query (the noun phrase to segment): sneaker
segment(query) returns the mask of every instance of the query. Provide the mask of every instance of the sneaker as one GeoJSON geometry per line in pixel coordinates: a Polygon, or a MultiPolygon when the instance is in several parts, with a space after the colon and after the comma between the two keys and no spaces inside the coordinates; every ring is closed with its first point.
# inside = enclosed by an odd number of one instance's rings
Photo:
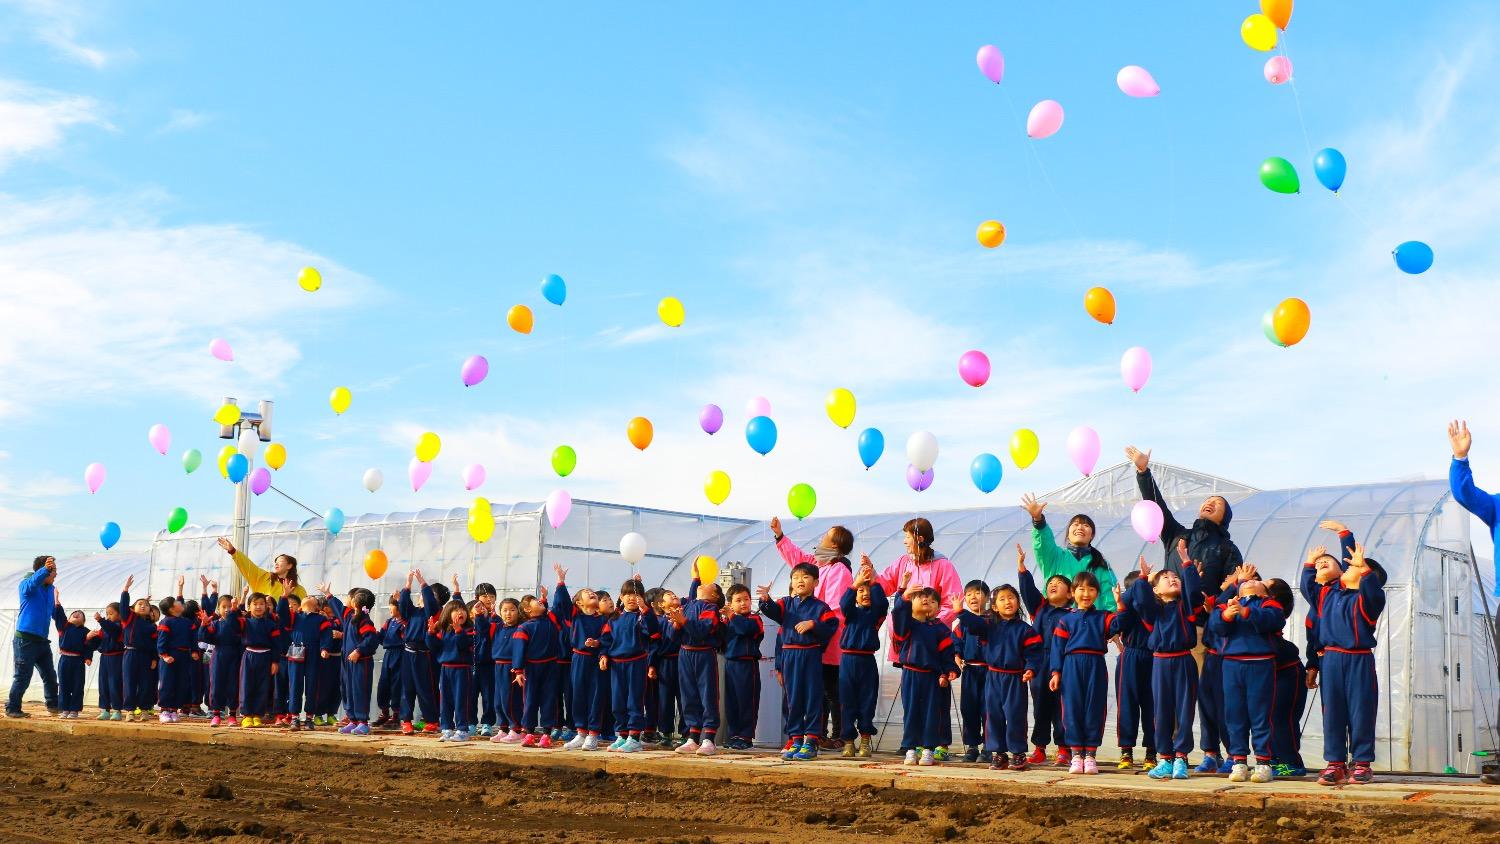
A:
{"type": "Polygon", "coordinates": [[[300,731],[304,729],[300,720],[293,720],[287,729],[292,732],[300,731]]]}
{"type": "Polygon", "coordinates": [[[115,711],[110,714],[110,721],[120,721],[124,720],[124,714],[120,711],[115,711]]]}
{"type": "Polygon", "coordinates": [[[919,761],[919,752],[915,749],[910,749],[906,751],[903,761],[905,765],[917,765],[919,761]]]}
{"type": "Polygon", "coordinates": [[[1215,755],[1209,754],[1205,754],[1204,758],[1194,770],[1195,773],[1206,774],[1214,774],[1219,772],[1220,765],[1220,761],[1215,755]]]}
{"type": "Polygon", "coordinates": [[[450,741],[455,732],[443,728],[440,735],[439,741],[444,742],[450,741]]]}
{"type": "MultiPolygon", "coordinates": [[[[639,752],[644,748],[642,743],[639,739],[629,736],[619,750],[620,753],[635,753],[639,752]]],[[[708,748],[711,752],[713,747],[712,742],[705,742],[702,746],[708,748]]],[[[701,754],[705,752],[700,749],[699,753],[701,754]]]]}
{"type": "Polygon", "coordinates": [[[1029,767],[1028,758],[1021,754],[1017,754],[1010,759],[1010,770],[1015,771],[1026,771],[1029,767]]]}
{"type": "Polygon", "coordinates": [[[1068,774],[1080,775],[1084,773],[1084,757],[1077,755],[1070,758],[1068,774]]]}
{"type": "Polygon", "coordinates": [[[1273,766],[1273,771],[1276,777],[1280,778],[1305,776],[1307,773],[1306,768],[1286,763],[1278,763],[1273,766]]]}
{"type": "Polygon", "coordinates": [[[1047,760],[1046,748],[1038,745],[1031,754],[1025,760],[1030,764],[1041,765],[1046,764],[1047,760]]]}
{"type": "Polygon", "coordinates": [[[854,741],[845,741],[843,744],[843,750],[841,754],[841,758],[856,758],[857,752],[857,747],[854,741]]]}
{"type": "Polygon", "coordinates": [[[1122,750],[1120,759],[1115,767],[1120,770],[1127,770],[1134,767],[1133,753],[1128,750],[1122,750]]]}
{"type": "Polygon", "coordinates": [[[575,738],[579,734],[574,728],[567,728],[562,731],[560,738],[565,744],[575,738]]]}
{"type": "Polygon", "coordinates": [[[521,729],[517,728],[504,735],[500,740],[502,743],[513,744],[522,744],[527,735],[521,729]]]}
{"type": "Polygon", "coordinates": [[[413,735],[415,731],[413,723],[410,721],[402,721],[400,729],[401,734],[407,736],[413,735]]]}
{"type": "Polygon", "coordinates": [[[1083,773],[1089,775],[1097,775],[1099,770],[1096,758],[1093,756],[1084,756],[1083,773]]]}
{"type": "Polygon", "coordinates": [[[228,716],[224,723],[229,727],[236,727],[238,724],[238,718],[232,715],[228,716]]]}
{"type": "Polygon", "coordinates": [[[499,730],[489,740],[493,743],[512,743],[511,734],[508,730],[499,730]]]}
{"type": "Polygon", "coordinates": [[[97,720],[103,721],[110,720],[111,716],[109,710],[101,710],[97,720]]]}
{"type": "Polygon", "coordinates": [[[1250,777],[1249,767],[1243,762],[1236,762],[1233,765],[1228,778],[1230,782],[1241,783],[1249,781],[1250,777]]]}
{"type": "Polygon", "coordinates": [[[550,735],[543,733],[536,743],[536,746],[541,749],[549,749],[555,746],[553,741],[550,735]]]}
{"type": "Polygon", "coordinates": [[[467,728],[460,730],[454,730],[450,739],[453,742],[465,742],[470,741],[472,737],[467,728]]]}
{"type": "Polygon", "coordinates": [[[804,741],[794,755],[793,758],[799,761],[810,761],[818,758],[819,752],[819,744],[814,740],[809,739],[804,741]]]}
{"type": "MultiPolygon", "coordinates": [[[[696,741],[690,737],[675,749],[678,754],[695,754],[701,745],[696,741]]],[[[783,758],[791,758],[785,756],[783,758]]]]}
{"type": "Polygon", "coordinates": [[[606,751],[609,752],[618,752],[624,744],[626,740],[626,736],[618,736],[611,744],[607,746],[606,751]]]}
{"type": "Polygon", "coordinates": [[[1356,762],[1353,765],[1349,773],[1349,782],[1353,784],[1368,784],[1373,782],[1373,771],[1368,763],[1356,762]]]}
{"type": "MultiPolygon", "coordinates": [[[[858,756],[861,758],[871,758],[873,750],[871,736],[862,736],[858,756]]],[[[747,747],[746,749],[751,749],[747,747]]]]}
{"type": "Polygon", "coordinates": [[[595,751],[599,750],[599,744],[598,737],[593,734],[585,734],[584,739],[579,748],[584,751],[595,751]]]}
{"type": "Polygon", "coordinates": [[[1161,759],[1156,766],[1149,771],[1147,775],[1153,779],[1170,779],[1174,771],[1174,761],[1166,759],[1161,759]]]}
{"type": "Polygon", "coordinates": [[[1153,754],[1145,757],[1141,766],[1141,770],[1148,772],[1158,766],[1159,762],[1158,758],[1153,754]]]}
{"type": "Polygon", "coordinates": [[[992,761],[992,756],[991,752],[985,749],[981,748],[978,755],[978,762],[987,764],[992,761]]]}
{"type": "Polygon", "coordinates": [[[937,764],[936,754],[934,750],[923,749],[917,765],[922,766],[933,766],[937,764]]]}
{"type": "Polygon", "coordinates": [[[560,742],[563,738],[563,730],[560,728],[555,728],[546,735],[553,742],[560,742]]]}
{"type": "Polygon", "coordinates": [[[948,760],[950,755],[949,750],[946,746],[940,746],[933,749],[934,759],[939,762],[944,762],[948,760]]]}
{"type": "Polygon", "coordinates": [[[1186,757],[1178,757],[1172,763],[1172,779],[1177,780],[1188,780],[1190,775],[1186,757]]]}
{"type": "Polygon", "coordinates": [[[214,727],[219,727],[221,724],[221,719],[219,715],[215,714],[210,720],[209,726],[214,727]]]}
{"type": "Polygon", "coordinates": [[[1234,761],[1229,757],[1226,756],[1220,763],[1218,773],[1224,774],[1232,772],[1234,761]]]}
{"type": "Polygon", "coordinates": [[[171,718],[169,713],[164,711],[159,714],[158,719],[160,723],[171,723],[171,718]]]}
{"type": "MultiPolygon", "coordinates": [[[[712,756],[717,753],[717,749],[714,743],[711,739],[705,739],[700,745],[698,750],[696,751],[696,755],[705,756],[712,756]]],[[[631,739],[635,744],[638,751],[641,742],[631,739]]]]}
{"type": "Polygon", "coordinates": [[[370,734],[370,725],[366,722],[360,722],[353,727],[349,733],[350,735],[367,736],[370,734]]]}
{"type": "Polygon", "coordinates": [[[797,752],[800,750],[800,744],[794,740],[790,740],[781,755],[782,760],[789,761],[795,760],[797,752]]]}
{"type": "Polygon", "coordinates": [[[1274,780],[1274,772],[1271,765],[1267,763],[1261,763],[1254,768],[1251,774],[1251,782],[1256,783],[1268,783],[1274,780]]]}
{"type": "Polygon", "coordinates": [[[989,770],[1007,770],[1009,767],[1009,760],[1007,754],[1003,753],[996,753],[992,755],[992,760],[989,765],[989,770]]]}
{"type": "Polygon", "coordinates": [[[1054,764],[1057,767],[1067,767],[1071,769],[1071,765],[1073,758],[1070,752],[1064,749],[1059,749],[1054,764]]]}
{"type": "MultiPolygon", "coordinates": [[[[143,712],[141,708],[137,707],[131,712],[132,720],[139,721],[143,721],[143,712]]],[[[30,717],[22,713],[13,715],[8,712],[8,717],[30,717]]]]}
{"type": "Polygon", "coordinates": [[[481,725],[477,732],[478,737],[489,738],[495,734],[494,729],[489,725],[481,725]]]}
{"type": "Polygon", "coordinates": [[[576,750],[581,749],[585,741],[588,737],[588,733],[579,732],[570,740],[563,745],[563,749],[568,750],[576,750]]]}
{"type": "Polygon", "coordinates": [[[1346,784],[1349,780],[1349,774],[1344,762],[1330,762],[1318,778],[1318,784],[1326,786],[1337,786],[1346,784]]]}
{"type": "Polygon", "coordinates": [[[421,727],[421,731],[424,733],[433,733],[439,731],[439,725],[434,722],[428,722],[421,727]]]}
{"type": "Polygon", "coordinates": [[[963,761],[967,763],[974,763],[978,761],[979,757],[979,749],[975,746],[968,746],[963,757],[963,761]]]}
{"type": "Polygon", "coordinates": [[[520,743],[521,747],[534,747],[538,746],[541,736],[531,733],[527,733],[520,743]]]}

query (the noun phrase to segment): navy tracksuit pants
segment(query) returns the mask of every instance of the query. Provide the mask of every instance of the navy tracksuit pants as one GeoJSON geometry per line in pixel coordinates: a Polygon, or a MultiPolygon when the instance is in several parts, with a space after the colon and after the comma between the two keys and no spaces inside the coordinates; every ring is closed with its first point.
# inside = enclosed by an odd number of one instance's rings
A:
{"type": "Polygon", "coordinates": [[[938,677],[937,673],[908,666],[902,668],[900,693],[903,707],[903,726],[902,749],[934,749],[940,745],[940,736],[937,723],[940,715],[946,719],[948,711],[940,709],[938,677]]]}
{"type": "Polygon", "coordinates": [[[270,671],[276,663],[269,652],[258,652],[246,650],[240,662],[239,685],[240,694],[239,703],[239,711],[242,716],[260,717],[270,714],[275,683],[270,671]]]}
{"type": "Polygon", "coordinates": [[[401,666],[401,658],[404,653],[402,648],[384,650],[382,658],[382,667],[376,691],[377,706],[383,715],[391,713],[394,709],[399,708],[400,700],[401,666]]]}
{"type": "Polygon", "coordinates": [[[295,717],[304,714],[313,715],[317,708],[317,687],[319,666],[317,656],[312,656],[304,660],[287,660],[289,692],[287,712],[295,717]]]}
{"type": "Polygon", "coordinates": [[[953,689],[951,684],[946,686],[940,685],[935,689],[935,699],[933,711],[934,725],[938,746],[947,747],[952,744],[952,707],[953,689]]]}
{"type": "Polygon", "coordinates": [[[316,679],[315,702],[315,710],[316,714],[332,716],[336,714],[341,706],[346,703],[342,679],[346,662],[341,653],[330,652],[330,656],[326,658],[319,656],[316,679]]]}
{"type": "Polygon", "coordinates": [[[563,657],[556,660],[554,673],[556,686],[557,725],[563,727],[572,722],[575,718],[570,669],[571,657],[563,657]]]}
{"type": "Polygon", "coordinates": [[[108,711],[123,710],[123,652],[108,654],[101,654],[97,656],[99,663],[98,686],[98,705],[101,710],[108,711]]]}
{"type": "Polygon", "coordinates": [[[1321,680],[1324,729],[1324,759],[1330,762],[1356,762],[1373,763],[1375,756],[1375,720],[1378,702],[1378,682],[1373,654],[1368,651],[1360,653],[1345,653],[1326,648],[1323,654],[1321,665],[1321,680]]]}
{"type": "Polygon", "coordinates": [[[1061,712],[1066,743],[1076,750],[1095,751],[1102,743],[1110,680],[1103,654],[1089,654],[1073,652],[1064,657],[1060,680],[1061,712]]]}
{"type": "Polygon", "coordinates": [[[428,651],[414,651],[407,649],[401,658],[402,674],[401,691],[399,705],[399,716],[401,721],[412,721],[419,707],[424,721],[435,721],[438,715],[437,706],[433,696],[432,662],[428,651]]]}
{"type": "MultiPolygon", "coordinates": [[[[683,715],[688,731],[711,737],[718,732],[720,717],[718,666],[717,652],[710,648],[700,650],[683,647],[679,656],[679,681],[682,700],[683,715]]],[[[818,704],[814,708],[819,714],[822,695],[820,653],[812,653],[817,658],[808,664],[818,677],[818,704]]]]}
{"type": "Polygon", "coordinates": [[[467,700],[472,688],[472,665],[441,665],[440,672],[440,707],[439,720],[440,728],[444,730],[465,730],[470,726],[469,722],[467,700]]]}
{"type": "Polygon", "coordinates": [[[609,741],[613,741],[617,731],[624,728],[616,723],[613,712],[612,705],[613,700],[611,674],[607,670],[600,673],[598,689],[596,696],[598,703],[597,721],[602,725],[600,737],[609,741]]]}
{"type": "Polygon", "coordinates": [[[122,661],[122,709],[149,709],[154,698],[149,694],[154,685],[155,678],[152,673],[151,664],[155,657],[152,653],[144,650],[126,649],[122,661]]]}
{"type": "Polygon", "coordinates": [[[725,716],[724,731],[728,736],[753,741],[757,727],[760,695],[759,659],[754,657],[726,659],[724,665],[724,704],[725,716]]]}
{"type": "Polygon", "coordinates": [[[213,652],[210,662],[210,676],[208,702],[211,710],[220,714],[237,709],[239,694],[239,681],[240,667],[243,657],[243,651],[238,648],[232,649],[217,647],[213,652]]]}
{"type": "Polygon", "coordinates": [[[528,662],[523,669],[525,680],[521,718],[522,729],[532,732],[549,732],[558,725],[558,665],[553,659],[541,662],[528,662]]]}
{"type": "Polygon", "coordinates": [[[960,682],[960,712],[963,744],[967,747],[978,747],[984,740],[984,725],[986,709],[986,686],[990,672],[987,665],[980,663],[965,663],[960,682]]]}
{"type": "Polygon", "coordinates": [[[60,655],[57,670],[59,690],[58,707],[63,712],[81,712],[83,707],[84,678],[85,668],[83,656],[60,655]]]}
{"type": "Polygon", "coordinates": [[[655,724],[658,731],[664,735],[670,735],[675,731],[686,732],[685,723],[681,717],[681,706],[680,673],[679,669],[680,657],[674,655],[662,657],[657,667],[656,693],[657,701],[655,724]]]}
{"type": "Polygon", "coordinates": [[[986,667],[987,677],[984,683],[985,694],[984,701],[985,749],[992,753],[1008,753],[1020,756],[1025,756],[1027,735],[1026,729],[1028,689],[1021,679],[1022,671],[1013,669],[997,669],[986,667]]]}
{"type": "Polygon", "coordinates": [[[1224,726],[1224,710],[1222,657],[1218,654],[1205,652],[1199,685],[1198,711],[1200,746],[1205,753],[1218,754],[1220,747],[1226,744],[1224,726]]]}
{"type": "Polygon", "coordinates": [[[290,661],[282,656],[279,660],[279,668],[273,679],[271,712],[277,715],[283,715],[289,713],[290,685],[290,661]]]}
{"type": "Polygon", "coordinates": [[[496,662],[493,666],[493,681],[496,692],[496,727],[500,730],[519,729],[524,702],[524,693],[521,687],[515,683],[511,673],[511,662],[496,662]]]}
{"type": "Polygon", "coordinates": [[[362,655],[358,662],[350,663],[345,656],[342,663],[342,687],[344,691],[345,714],[351,721],[366,722],[370,719],[370,705],[372,692],[374,664],[373,658],[362,655]]]}
{"type": "Polygon", "coordinates": [[[1198,702],[1198,669],[1190,651],[1184,651],[1174,655],[1154,657],[1151,678],[1156,744],[1153,748],[1164,758],[1171,756],[1187,757],[1193,747],[1193,721],[1198,702]]]}
{"type": "Polygon", "coordinates": [[[602,673],[598,666],[598,657],[575,653],[569,666],[572,697],[571,712],[575,729],[581,732],[586,731],[597,735],[602,731],[603,711],[599,697],[602,673]]]}
{"type": "Polygon", "coordinates": [[[873,736],[876,731],[873,723],[879,691],[879,678],[876,657],[872,654],[855,654],[844,652],[841,657],[839,676],[841,705],[843,710],[841,739],[849,742],[859,736],[873,736]]]}
{"type": "Polygon", "coordinates": [[[471,694],[470,722],[492,727],[496,723],[497,713],[495,675],[493,661],[476,664],[472,673],[473,684],[478,693],[476,697],[471,694]]]}
{"type": "Polygon", "coordinates": [[[1240,659],[1224,658],[1223,663],[1223,683],[1225,722],[1225,741],[1229,755],[1235,760],[1244,760],[1250,756],[1252,744],[1256,758],[1261,762],[1268,762],[1273,756],[1271,737],[1271,716],[1274,697],[1275,672],[1274,657],[1268,656],[1258,659],[1240,659]]]}
{"type": "Polygon", "coordinates": [[[1271,737],[1275,761],[1295,767],[1305,767],[1300,753],[1301,721],[1306,703],[1307,692],[1303,664],[1299,661],[1276,668],[1272,714],[1271,737]]]}
{"type": "MultiPolygon", "coordinates": [[[[788,708],[786,732],[789,736],[819,738],[824,721],[822,709],[824,699],[822,661],[822,650],[818,648],[801,648],[783,647],[783,675],[788,708]]],[[[688,653],[684,650],[684,659],[688,653]]]]}
{"type": "Polygon", "coordinates": [[[611,704],[617,731],[638,736],[645,728],[645,687],[647,664],[646,656],[642,656],[623,660],[611,659],[608,664],[611,677],[611,704]]]}
{"type": "Polygon", "coordinates": [[[158,660],[159,686],[159,704],[163,710],[176,710],[186,708],[189,702],[190,684],[190,672],[195,668],[189,651],[180,650],[169,653],[173,660],[170,664],[164,659],[158,660]]]}
{"type": "Polygon", "coordinates": [[[1120,748],[1133,748],[1136,744],[1138,728],[1142,747],[1150,754],[1154,753],[1157,745],[1154,732],[1152,675],[1154,658],[1150,650],[1128,647],[1119,657],[1116,664],[1115,685],[1117,720],[1117,741],[1120,748]]]}
{"type": "Polygon", "coordinates": [[[1063,727],[1060,712],[1060,694],[1047,688],[1051,672],[1043,671],[1031,680],[1031,700],[1034,722],[1030,740],[1035,747],[1046,747],[1049,743],[1064,747],[1063,727]]]}
{"type": "MultiPolygon", "coordinates": [[[[181,708],[186,708],[196,709],[204,700],[206,686],[203,661],[199,660],[189,662],[186,668],[188,692],[181,708]]],[[[202,654],[201,650],[196,652],[202,654]]]]}

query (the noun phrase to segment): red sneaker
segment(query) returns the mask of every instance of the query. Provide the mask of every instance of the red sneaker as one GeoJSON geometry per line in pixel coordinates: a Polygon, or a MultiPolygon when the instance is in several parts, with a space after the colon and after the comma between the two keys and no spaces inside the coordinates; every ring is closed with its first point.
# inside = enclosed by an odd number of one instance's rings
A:
{"type": "Polygon", "coordinates": [[[434,733],[438,732],[438,724],[435,722],[427,722],[424,726],[422,732],[425,733],[434,733]]]}
{"type": "Polygon", "coordinates": [[[1010,769],[1013,771],[1024,771],[1028,769],[1028,758],[1018,755],[1011,759],[1010,764],[1010,769]]]}
{"type": "Polygon", "coordinates": [[[549,734],[543,733],[536,743],[536,746],[541,749],[549,749],[554,746],[554,745],[549,734]]]}
{"type": "Polygon", "coordinates": [[[538,746],[539,739],[537,735],[532,733],[527,733],[521,743],[521,747],[534,747],[538,746]]]}
{"type": "Polygon", "coordinates": [[[1056,767],[1069,767],[1072,761],[1070,752],[1065,749],[1061,749],[1060,748],[1054,763],[1056,767]]]}
{"type": "Polygon", "coordinates": [[[408,736],[413,735],[415,731],[414,726],[411,721],[402,721],[401,723],[400,730],[401,734],[408,736]]]}
{"type": "Polygon", "coordinates": [[[1370,784],[1373,780],[1373,773],[1369,764],[1362,762],[1355,762],[1352,766],[1348,778],[1350,783],[1355,784],[1370,784]]]}
{"type": "Polygon", "coordinates": [[[1350,780],[1347,769],[1343,762],[1330,762],[1318,778],[1318,784],[1326,786],[1337,786],[1345,784],[1350,780]]]}
{"type": "Polygon", "coordinates": [[[1041,765],[1047,763],[1047,756],[1045,747],[1041,746],[1037,746],[1031,755],[1026,757],[1026,761],[1031,764],[1041,765]]]}

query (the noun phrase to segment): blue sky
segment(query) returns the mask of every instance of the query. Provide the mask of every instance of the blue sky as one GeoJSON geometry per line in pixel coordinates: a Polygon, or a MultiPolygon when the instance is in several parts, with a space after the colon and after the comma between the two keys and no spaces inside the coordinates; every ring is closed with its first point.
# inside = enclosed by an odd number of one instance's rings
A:
{"type": "MultiPolygon", "coordinates": [[[[540,500],[560,485],[575,496],[705,512],[703,478],[721,468],[735,481],[722,513],[755,517],[784,512],[788,487],[811,482],[825,514],[1007,503],[1074,479],[1062,442],[1076,424],[1098,429],[1107,466],[1132,442],[1166,460],[1266,488],[1442,475],[1448,417],[1472,420],[1480,479],[1500,486],[1500,459],[1485,471],[1487,432],[1500,439],[1500,398],[1490,388],[1500,175],[1496,9],[1480,4],[1301,4],[1286,35],[1297,89],[1269,86],[1237,29],[1254,4],[1163,3],[1068,12],[1046,4],[952,4],[919,12],[895,4],[737,9],[686,3],[557,12],[495,5],[67,3],[0,3],[0,556],[89,551],[102,522],[115,519],[140,548],[180,504],[202,525],[227,519],[233,492],[210,466],[185,477],[176,458],[187,447],[218,451],[211,415],[223,395],[276,399],[278,436],[292,455],[276,483],[313,507],[354,513],[466,505],[461,468],[483,462],[492,501],[540,500]],[[1276,349],[1261,337],[1260,314],[1290,295],[1310,302],[1313,332],[1295,349],[1276,349]],[[904,487],[904,440],[925,428],[942,443],[935,487],[919,496],[904,487]],[[782,442],[764,459],[744,446],[745,402],[770,397],[782,442]],[[426,429],[445,440],[431,483],[414,495],[404,481],[414,441],[426,429]],[[1350,176],[1338,199],[1315,185],[1310,152],[1327,145],[1345,152],[1350,176]],[[1294,161],[1304,193],[1277,196],[1258,185],[1257,166],[1271,154],[1294,161]],[[1056,137],[1028,142],[1024,114],[1042,98],[1062,101],[1068,117],[1056,137]],[[1388,251],[1408,238],[1433,243],[1438,264],[1418,278],[1398,273],[1388,251]],[[1156,373],[1138,396],[1121,385],[1118,357],[1134,344],[1151,349],[1156,373]],[[967,463],[984,450],[1006,458],[1005,481],[987,498],[969,484],[967,463]],[[1148,67],[1164,90],[1155,100],[1125,98],[1113,78],[1126,63],[1148,67]],[[834,386],[854,391],[860,414],[847,433],[825,419],[821,399],[834,386]],[[1115,291],[1121,315],[1107,328],[1083,314],[1082,293],[1097,283],[1115,291]],[[957,357],[972,347],[990,354],[996,374],[978,391],[957,379],[957,357]],[[1040,433],[1042,457],[1023,473],[1004,454],[1016,427],[1040,433]],[[886,432],[887,456],[865,473],[853,442],[866,425],[886,432]],[[977,72],[974,52],[988,42],[1005,52],[1008,73],[998,89],[977,72]],[[579,449],[579,470],[564,482],[551,475],[547,456],[563,441],[579,449]],[[523,338],[505,328],[504,312],[518,302],[537,311],[537,330],[523,338]],[[637,454],[623,432],[637,414],[654,420],[657,442],[637,454]],[[697,430],[697,408],[710,401],[726,408],[726,428],[712,439],[697,430]],[[465,391],[458,366],[471,353],[490,358],[490,379],[465,391]],[[687,324],[669,332],[654,317],[662,295],[684,300],[687,324]],[[973,230],[990,217],[1008,226],[1001,249],[980,249],[973,230]],[[545,304],[537,285],[551,271],[568,279],[567,305],[545,304]],[[168,458],[147,447],[146,429],[161,421],[175,434],[168,458]],[[111,470],[103,491],[90,497],[81,473],[94,460],[111,470]],[[338,384],[354,390],[354,408],[335,419],[326,396],[338,384]],[[320,266],[326,286],[313,295],[296,288],[298,268],[320,266]],[[230,340],[238,360],[222,365],[205,351],[213,336],[230,340]],[[388,479],[374,496],[359,481],[372,465],[388,479]]],[[[269,495],[256,501],[257,518],[301,518],[297,507],[269,495]]]]}

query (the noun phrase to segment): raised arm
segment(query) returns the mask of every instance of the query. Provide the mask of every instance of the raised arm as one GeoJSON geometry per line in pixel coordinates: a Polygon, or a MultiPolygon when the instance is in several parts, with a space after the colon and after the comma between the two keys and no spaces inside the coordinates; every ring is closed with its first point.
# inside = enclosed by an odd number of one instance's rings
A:
{"type": "Polygon", "coordinates": [[[799,564],[806,563],[816,564],[816,557],[806,553],[782,533],[779,517],[773,517],[770,522],[777,549],[789,568],[799,564]]]}
{"type": "Polygon", "coordinates": [[[1467,457],[1461,458],[1455,456],[1451,462],[1449,475],[1451,492],[1458,503],[1493,529],[1497,518],[1497,506],[1495,496],[1477,487],[1474,481],[1472,470],[1467,457]]]}
{"type": "Polygon", "coordinates": [[[1142,452],[1130,445],[1126,450],[1126,456],[1136,465],[1138,489],[1143,500],[1153,500],[1160,508],[1163,514],[1163,526],[1159,538],[1170,547],[1177,537],[1186,533],[1186,529],[1176,518],[1161,492],[1149,468],[1151,451],[1142,452]]]}

